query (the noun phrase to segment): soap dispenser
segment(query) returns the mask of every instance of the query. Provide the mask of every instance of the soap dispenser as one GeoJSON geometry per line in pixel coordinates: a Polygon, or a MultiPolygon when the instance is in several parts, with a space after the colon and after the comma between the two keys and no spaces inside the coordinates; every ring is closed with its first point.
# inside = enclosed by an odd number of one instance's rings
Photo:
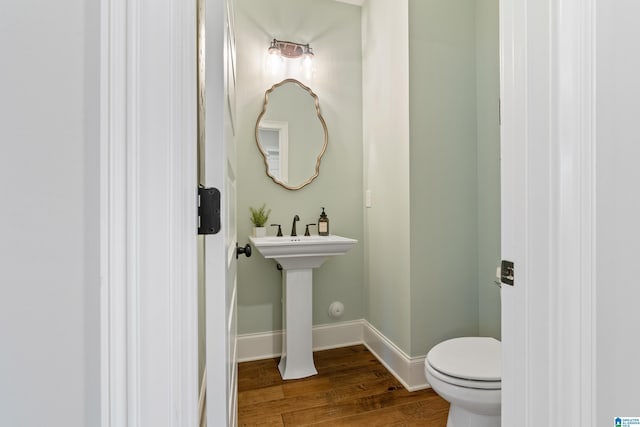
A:
{"type": "Polygon", "coordinates": [[[323,206],[322,208],[322,212],[318,221],[318,234],[321,236],[328,236],[329,234],[329,221],[328,217],[325,212],[325,208],[323,206]]]}

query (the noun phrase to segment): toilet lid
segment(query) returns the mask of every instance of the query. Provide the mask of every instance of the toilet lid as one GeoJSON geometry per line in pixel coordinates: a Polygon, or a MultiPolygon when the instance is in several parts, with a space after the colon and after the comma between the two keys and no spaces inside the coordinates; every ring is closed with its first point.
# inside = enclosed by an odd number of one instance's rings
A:
{"type": "Polygon", "coordinates": [[[481,381],[501,381],[501,343],[492,337],[465,337],[447,340],[433,347],[427,355],[427,361],[433,368],[444,374],[458,378],[481,381]]]}

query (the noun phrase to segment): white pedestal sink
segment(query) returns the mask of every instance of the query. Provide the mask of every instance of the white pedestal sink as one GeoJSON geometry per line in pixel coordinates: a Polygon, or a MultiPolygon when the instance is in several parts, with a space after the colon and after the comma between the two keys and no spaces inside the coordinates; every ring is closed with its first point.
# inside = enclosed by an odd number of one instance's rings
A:
{"type": "Polygon", "coordinates": [[[312,269],[321,266],[328,257],[344,254],[351,249],[357,240],[334,235],[327,236],[273,237],[249,237],[254,246],[265,258],[274,259],[283,267],[283,326],[284,330],[282,355],[279,367],[282,378],[286,380],[306,377],[318,374],[313,361],[312,346],[312,269]]]}

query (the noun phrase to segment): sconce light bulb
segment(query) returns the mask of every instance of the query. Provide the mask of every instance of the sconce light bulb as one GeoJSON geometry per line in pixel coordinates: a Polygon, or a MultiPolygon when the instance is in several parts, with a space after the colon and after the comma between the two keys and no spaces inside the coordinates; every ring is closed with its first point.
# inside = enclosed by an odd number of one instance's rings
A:
{"type": "Polygon", "coordinates": [[[282,67],[283,61],[281,56],[277,54],[269,54],[267,58],[267,68],[269,72],[273,75],[277,74],[280,70],[282,67]]]}
{"type": "Polygon", "coordinates": [[[307,69],[311,69],[313,64],[313,55],[311,54],[312,55],[305,54],[303,57],[302,63],[304,68],[307,69]]]}
{"type": "Polygon", "coordinates": [[[306,78],[312,78],[314,70],[313,63],[313,53],[309,54],[305,53],[302,58],[301,65],[301,70],[305,77],[306,78]]]}
{"type": "Polygon", "coordinates": [[[279,47],[276,39],[273,39],[269,46],[268,51],[269,55],[272,55],[281,56],[281,51],[280,47],[279,47]]]}
{"type": "Polygon", "coordinates": [[[268,50],[268,52],[269,56],[273,56],[280,57],[281,55],[281,50],[277,47],[270,47],[268,50]]]}

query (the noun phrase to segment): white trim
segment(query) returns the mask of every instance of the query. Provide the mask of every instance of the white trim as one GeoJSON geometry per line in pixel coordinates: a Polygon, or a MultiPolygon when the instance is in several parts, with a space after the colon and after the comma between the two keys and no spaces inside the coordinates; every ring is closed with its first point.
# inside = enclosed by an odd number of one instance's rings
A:
{"type": "Polygon", "coordinates": [[[131,93],[127,91],[129,83],[135,80],[134,70],[129,69],[128,55],[135,40],[135,20],[128,22],[129,15],[133,15],[135,2],[128,3],[124,0],[104,0],[101,5],[101,144],[100,152],[101,182],[101,381],[101,426],[134,424],[138,400],[132,397],[137,395],[136,330],[136,317],[131,308],[134,301],[131,297],[136,287],[135,262],[136,234],[127,231],[135,222],[135,199],[130,198],[137,173],[134,157],[137,139],[132,137],[130,123],[135,122],[136,103],[131,93]]]}
{"type": "MultiPolygon", "coordinates": [[[[312,334],[313,346],[313,350],[316,351],[349,346],[363,343],[362,334],[362,324],[363,320],[356,320],[315,326],[314,325],[312,334]]],[[[238,349],[238,362],[244,362],[279,357],[282,351],[282,341],[283,331],[271,331],[269,332],[238,335],[237,343],[238,349]]]]}
{"type": "MultiPolygon", "coordinates": [[[[229,334],[229,356],[228,363],[233,367],[230,371],[229,386],[230,391],[229,396],[228,408],[229,420],[228,424],[231,426],[237,426],[237,420],[238,405],[237,398],[238,374],[237,365],[238,361],[237,322],[237,277],[234,282],[229,310],[230,310],[227,329],[229,334]]],[[[235,259],[235,249],[233,256],[235,259]]]]}
{"type": "Polygon", "coordinates": [[[196,201],[195,152],[195,49],[193,42],[195,31],[195,5],[173,0],[156,10],[153,20],[141,11],[142,3],[137,0],[101,0],[101,145],[100,149],[101,185],[101,426],[105,427],[125,425],[138,426],[145,422],[169,426],[195,425],[197,418],[197,286],[195,220],[196,201]],[[141,79],[141,70],[155,68],[160,63],[169,69],[152,79],[141,79]],[[165,185],[165,192],[153,192],[147,187],[150,181],[165,185]],[[150,238],[152,227],[163,228],[165,238],[150,238]],[[166,42],[171,43],[171,49],[148,49],[166,42]],[[163,266],[163,274],[154,275],[152,265],[163,266]],[[149,217],[149,212],[162,212],[158,219],[149,217]],[[157,138],[158,127],[165,127],[159,133],[167,137],[157,138]]]}
{"type": "Polygon", "coordinates": [[[237,311],[231,298],[236,286],[236,261],[234,256],[236,241],[236,204],[234,168],[235,154],[235,138],[232,131],[234,81],[232,72],[234,40],[232,1],[223,1],[205,0],[203,6],[206,44],[205,67],[206,96],[204,97],[206,134],[203,154],[205,161],[203,186],[218,188],[221,192],[221,233],[205,236],[206,328],[207,403],[207,426],[233,425],[235,421],[236,390],[236,380],[232,373],[236,370],[233,354],[236,337],[237,311]]]}
{"type": "Polygon", "coordinates": [[[238,353],[238,363],[244,362],[267,359],[281,356],[282,346],[282,331],[270,331],[270,332],[247,334],[238,335],[237,341],[238,353]]]}
{"type": "MultiPolygon", "coordinates": [[[[260,121],[259,130],[276,131],[278,132],[278,141],[279,171],[277,178],[283,182],[288,182],[289,168],[289,159],[288,152],[289,154],[288,143],[289,139],[288,132],[288,121],[264,120],[264,119],[260,121]]],[[[267,154],[269,150],[264,147],[267,154]]]]}
{"type": "Polygon", "coordinates": [[[551,346],[553,364],[550,376],[554,381],[550,386],[551,418],[560,425],[596,425],[595,362],[596,349],[595,324],[595,265],[595,175],[596,135],[595,122],[596,62],[595,0],[567,0],[554,4],[553,79],[554,77],[552,144],[557,150],[555,183],[557,208],[558,254],[553,272],[556,285],[551,296],[552,310],[551,346]]]}
{"type": "Polygon", "coordinates": [[[367,321],[363,321],[363,340],[365,345],[380,361],[403,385],[408,391],[415,391],[429,387],[424,372],[424,364],[426,355],[415,357],[411,357],[398,347],[367,321]]]}
{"type": "Polygon", "coordinates": [[[197,167],[197,105],[196,80],[197,72],[196,49],[196,2],[187,2],[172,0],[170,10],[172,54],[170,58],[171,74],[171,138],[168,163],[170,178],[169,199],[170,227],[170,256],[171,278],[169,282],[170,306],[169,321],[172,329],[170,340],[171,357],[170,364],[170,401],[173,407],[173,419],[170,426],[196,426],[198,419],[198,283],[197,241],[197,177],[195,171],[197,167]]]}
{"type": "Polygon", "coordinates": [[[198,425],[201,427],[206,427],[206,382],[207,372],[205,366],[201,380],[200,392],[199,393],[198,407],[199,421],[198,425]]]}
{"type": "MultiPolygon", "coordinates": [[[[529,427],[529,395],[527,385],[531,383],[529,367],[530,353],[529,325],[526,316],[528,312],[523,295],[527,290],[526,284],[530,283],[525,246],[526,230],[521,224],[527,224],[526,157],[523,152],[528,140],[527,128],[527,13],[526,2],[514,0],[504,0],[499,3],[500,48],[501,150],[501,254],[503,259],[514,261],[516,266],[516,287],[501,286],[502,384],[502,421],[504,425],[519,423],[529,427]]],[[[544,2],[539,2],[537,7],[542,7],[544,2]]],[[[545,63],[541,63],[538,67],[544,67],[545,63]]],[[[547,397],[541,392],[542,398],[547,397]]]]}
{"type": "MultiPolygon", "coordinates": [[[[424,372],[425,355],[411,358],[367,321],[361,318],[361,320],[349,321],[313,326],[313,350],[318,351],[361,344],[365,345],[378,359],[403,385],[407,390],[412,391],[428,388],[424,372]]],[[[282,331],[238,335],[238,361],[243,362],[280,357],[282,348],[282,331]]]]}
{"type": "Polygon", "coordinates": [[[237,366],[236,362],[232,365],[237,368],[232,370],[232,377],[230,390],[232,391],[229,397],[229,426],[237,426],[238,424],[237,417],[238,419],[238,396],[237,389],[238,383],[237,366]]]}
{"type": "Polygon", "coordinates": [[[313,327],[313,347],[314,351],[318,351],[349,346],[359,344],[363,342],[362,337],[362,328],[363,320],[358,320],[354,321],[346,321],[329,324],[319,325],[313,327]]]}

